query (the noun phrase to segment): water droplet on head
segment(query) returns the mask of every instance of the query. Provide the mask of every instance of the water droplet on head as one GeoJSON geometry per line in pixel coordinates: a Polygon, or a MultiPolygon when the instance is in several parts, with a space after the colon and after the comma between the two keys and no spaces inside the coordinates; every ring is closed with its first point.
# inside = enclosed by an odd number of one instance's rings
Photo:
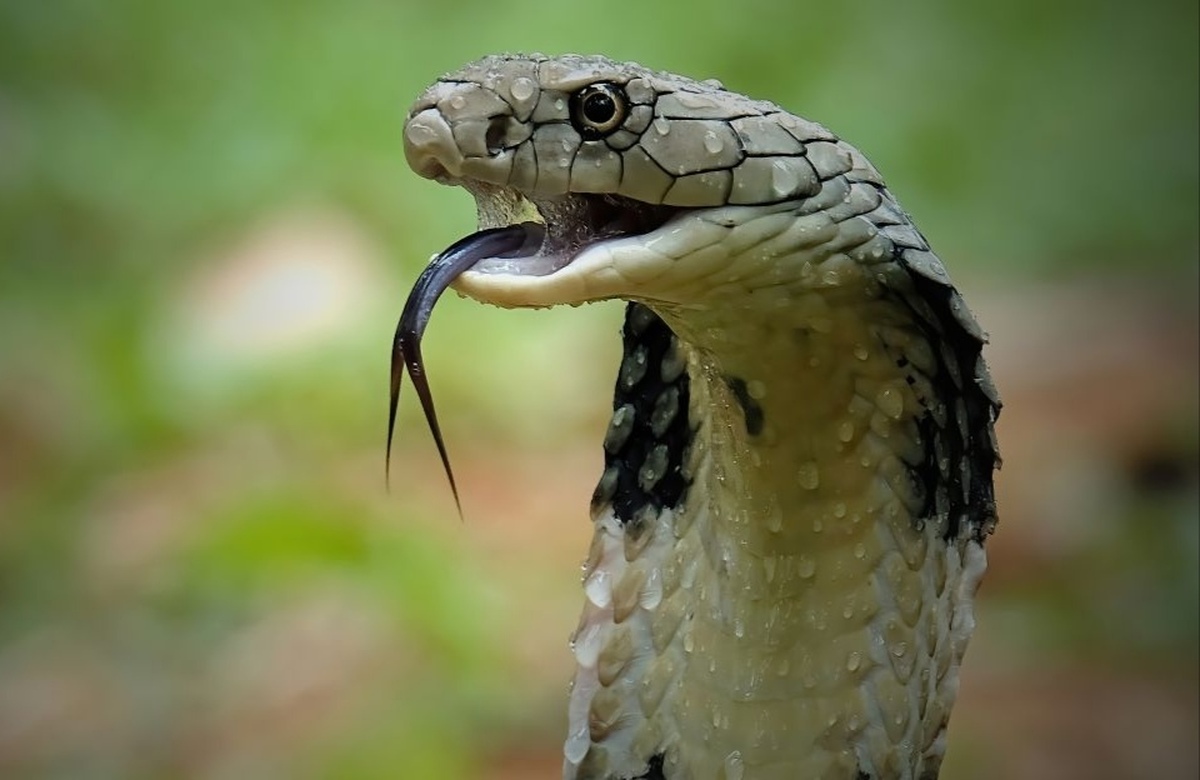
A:
{"type": "Polygon", "coordinates": [[[846,666],[849,671],[854,672],[860,668],[862,660],[861,654],[857,651],[853,651],[848,654],[846,666]]]}
{"type": "Polygon", "coordinates": [[[449,99],[448,103],[451,108],[455,110],[462,110],[466,105],[466,100],[464,96],[460,95],[454,95],[449,99]]]}
{"type": "Polygon", "coordinates": [[[409,142],[416,147],[432,141],[436,139],[436,133],[427,125],[419,122],[409,123],[406,129],[406,134],[409,142]]]}
{"type": "Polygon", "coordinates": [[[721,138],[714,131],[710,130],[705,132],[703,140],[703,144],[706,151],[712,154],[717,154],[723,149],[724,144],[721,138]]]}
{"type": "Polygon", "coordinates": [[[514,79],[510,87],[510,93],[516,102],[523,102],[527,101],[535,94],[536,86],[533,80],[526,77],[519,77],[514,79]]]}
{"type": "Polygon", "coordinates": [[[773,195],[778,198],[786,198],[791,196],[799,187],[801,180],[796,164],[784,159],[775,159],[771,167],[771,184],[773,195]]]}
{"type": "Polygon", "coordinates": [[[856,543],[853,549],[853,553],[855,558],[860,560],[864,558],[866,554],[865,546],[861,543],[856,543]]]}
{"type": "Polygon", "coordinates": [[[869,353],[866,347],[860,344],[853,347],[853,353],[856,358],[861,361],[865,361],[869,357],[869,353]]]}
{"type": "Polygon", "coordinates": [[[670,129],[670,122],[662,117],[653,119],[652,126],[656,133],[661,136],[666,136],[670,129]]]}

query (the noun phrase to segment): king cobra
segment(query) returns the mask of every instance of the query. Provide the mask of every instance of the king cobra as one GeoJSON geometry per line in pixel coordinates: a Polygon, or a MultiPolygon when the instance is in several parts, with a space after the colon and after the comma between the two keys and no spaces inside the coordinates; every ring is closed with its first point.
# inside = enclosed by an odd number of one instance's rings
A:
{"type": "Polygon", "coordinates": [[[996,525],[993,472],[999,460],[993,426],[1001,406],[981,353],[986,338],[937,258],[865,156],[821,125],[707,82],[590,56],[487,56],[436,81],[412,106],[404,130],[405,158],[419,176],[467,189],[477,201],[479,230],[435,258],[418,281],[399,323],[393,352],[391,418],[407,366],[450,476],[420,353],[420,339],[436,299],[451,284],[467,296],[504,307],[544,307],[619,298],[627,301],[611,421],[603,440],[604,470],[590,501],[594,535],[584,570],[585,605],[571,645],[577,665],[569,700],[563,776],[569,780],[794,780],[798,778],[936,778],[941,767],[961,660],[974,625],[973,600],[986,564],[984,541],[996,525]]]}

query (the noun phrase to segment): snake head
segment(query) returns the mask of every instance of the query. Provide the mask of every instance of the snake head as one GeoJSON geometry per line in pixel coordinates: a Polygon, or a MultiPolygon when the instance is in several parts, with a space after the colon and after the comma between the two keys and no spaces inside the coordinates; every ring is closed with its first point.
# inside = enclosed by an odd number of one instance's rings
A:
{"type": "Polygon", "coordinates": [[[867,161],[855,158],[826,128],[782,111],[777,105],[726,91],[718,81],[698,81],[600,57],[575,56],[507,55],[484,58],[438,80],[417,99],[407,118],[403,137],[408,164],[421,176],[467,189],[476,198],[480,230],[534,221],[545,226],[542,244],[517,257],[482,258],[456,280],[458,290],[484,301],[507,306],[542,306],[618,297],[669,300],[689,297],[679,286],[704,268],[694,265],[672,269],[675,259],[723,239],[730,225],[748,223],[747,207],[762,216],[764,205],[788,209],[820,192],[825,179],[858,168],[871,175],[867,161]]]}

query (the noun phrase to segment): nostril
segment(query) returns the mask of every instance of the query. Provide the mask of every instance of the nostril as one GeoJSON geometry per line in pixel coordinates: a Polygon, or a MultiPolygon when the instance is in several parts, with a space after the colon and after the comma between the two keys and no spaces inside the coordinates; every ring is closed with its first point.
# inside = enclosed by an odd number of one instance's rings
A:
{"type": "Polygon", "coordinates": [[[487,129],[485,133],[485,145],[489,155],[495,156],[499,154],[507,147],[505,141],[507,136],[508,118],[504,116],[495,116],[489,120],[487,129]]]}

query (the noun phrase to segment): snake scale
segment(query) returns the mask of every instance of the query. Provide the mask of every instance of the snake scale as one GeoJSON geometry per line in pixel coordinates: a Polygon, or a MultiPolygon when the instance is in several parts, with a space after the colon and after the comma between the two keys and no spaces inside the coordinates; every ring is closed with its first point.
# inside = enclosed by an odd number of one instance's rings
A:
{"type": "Polygon", "coordinates": [[[570,695],[563,767],[567,780],[770,780],[804,778],[936,778],[963,654],[974,625],[973,598],[986,565],[984,542],[996,525],[993,478],[998,457],[993,425],[1001,406],[981,353],[986,338],[938,259],[863,154],[820,125],[707,82],[592,56],[490,56],[439,79],[412,106],[403,132],[407,161],[420,176],[467,189],[477,199],[479,230],[433,260],[412,293],[397,331],[393,361],[392,412],[406,366],[415,383],[449,472],[418,345],[434,302],[450,283],[471,298],[505,307],[541,307],[618,298],[628,301],[611,421],[603,441],[604,469],[591,501],[594,536],[584,569],[584,609],[571,643],[577,666],[570,695]]]}

